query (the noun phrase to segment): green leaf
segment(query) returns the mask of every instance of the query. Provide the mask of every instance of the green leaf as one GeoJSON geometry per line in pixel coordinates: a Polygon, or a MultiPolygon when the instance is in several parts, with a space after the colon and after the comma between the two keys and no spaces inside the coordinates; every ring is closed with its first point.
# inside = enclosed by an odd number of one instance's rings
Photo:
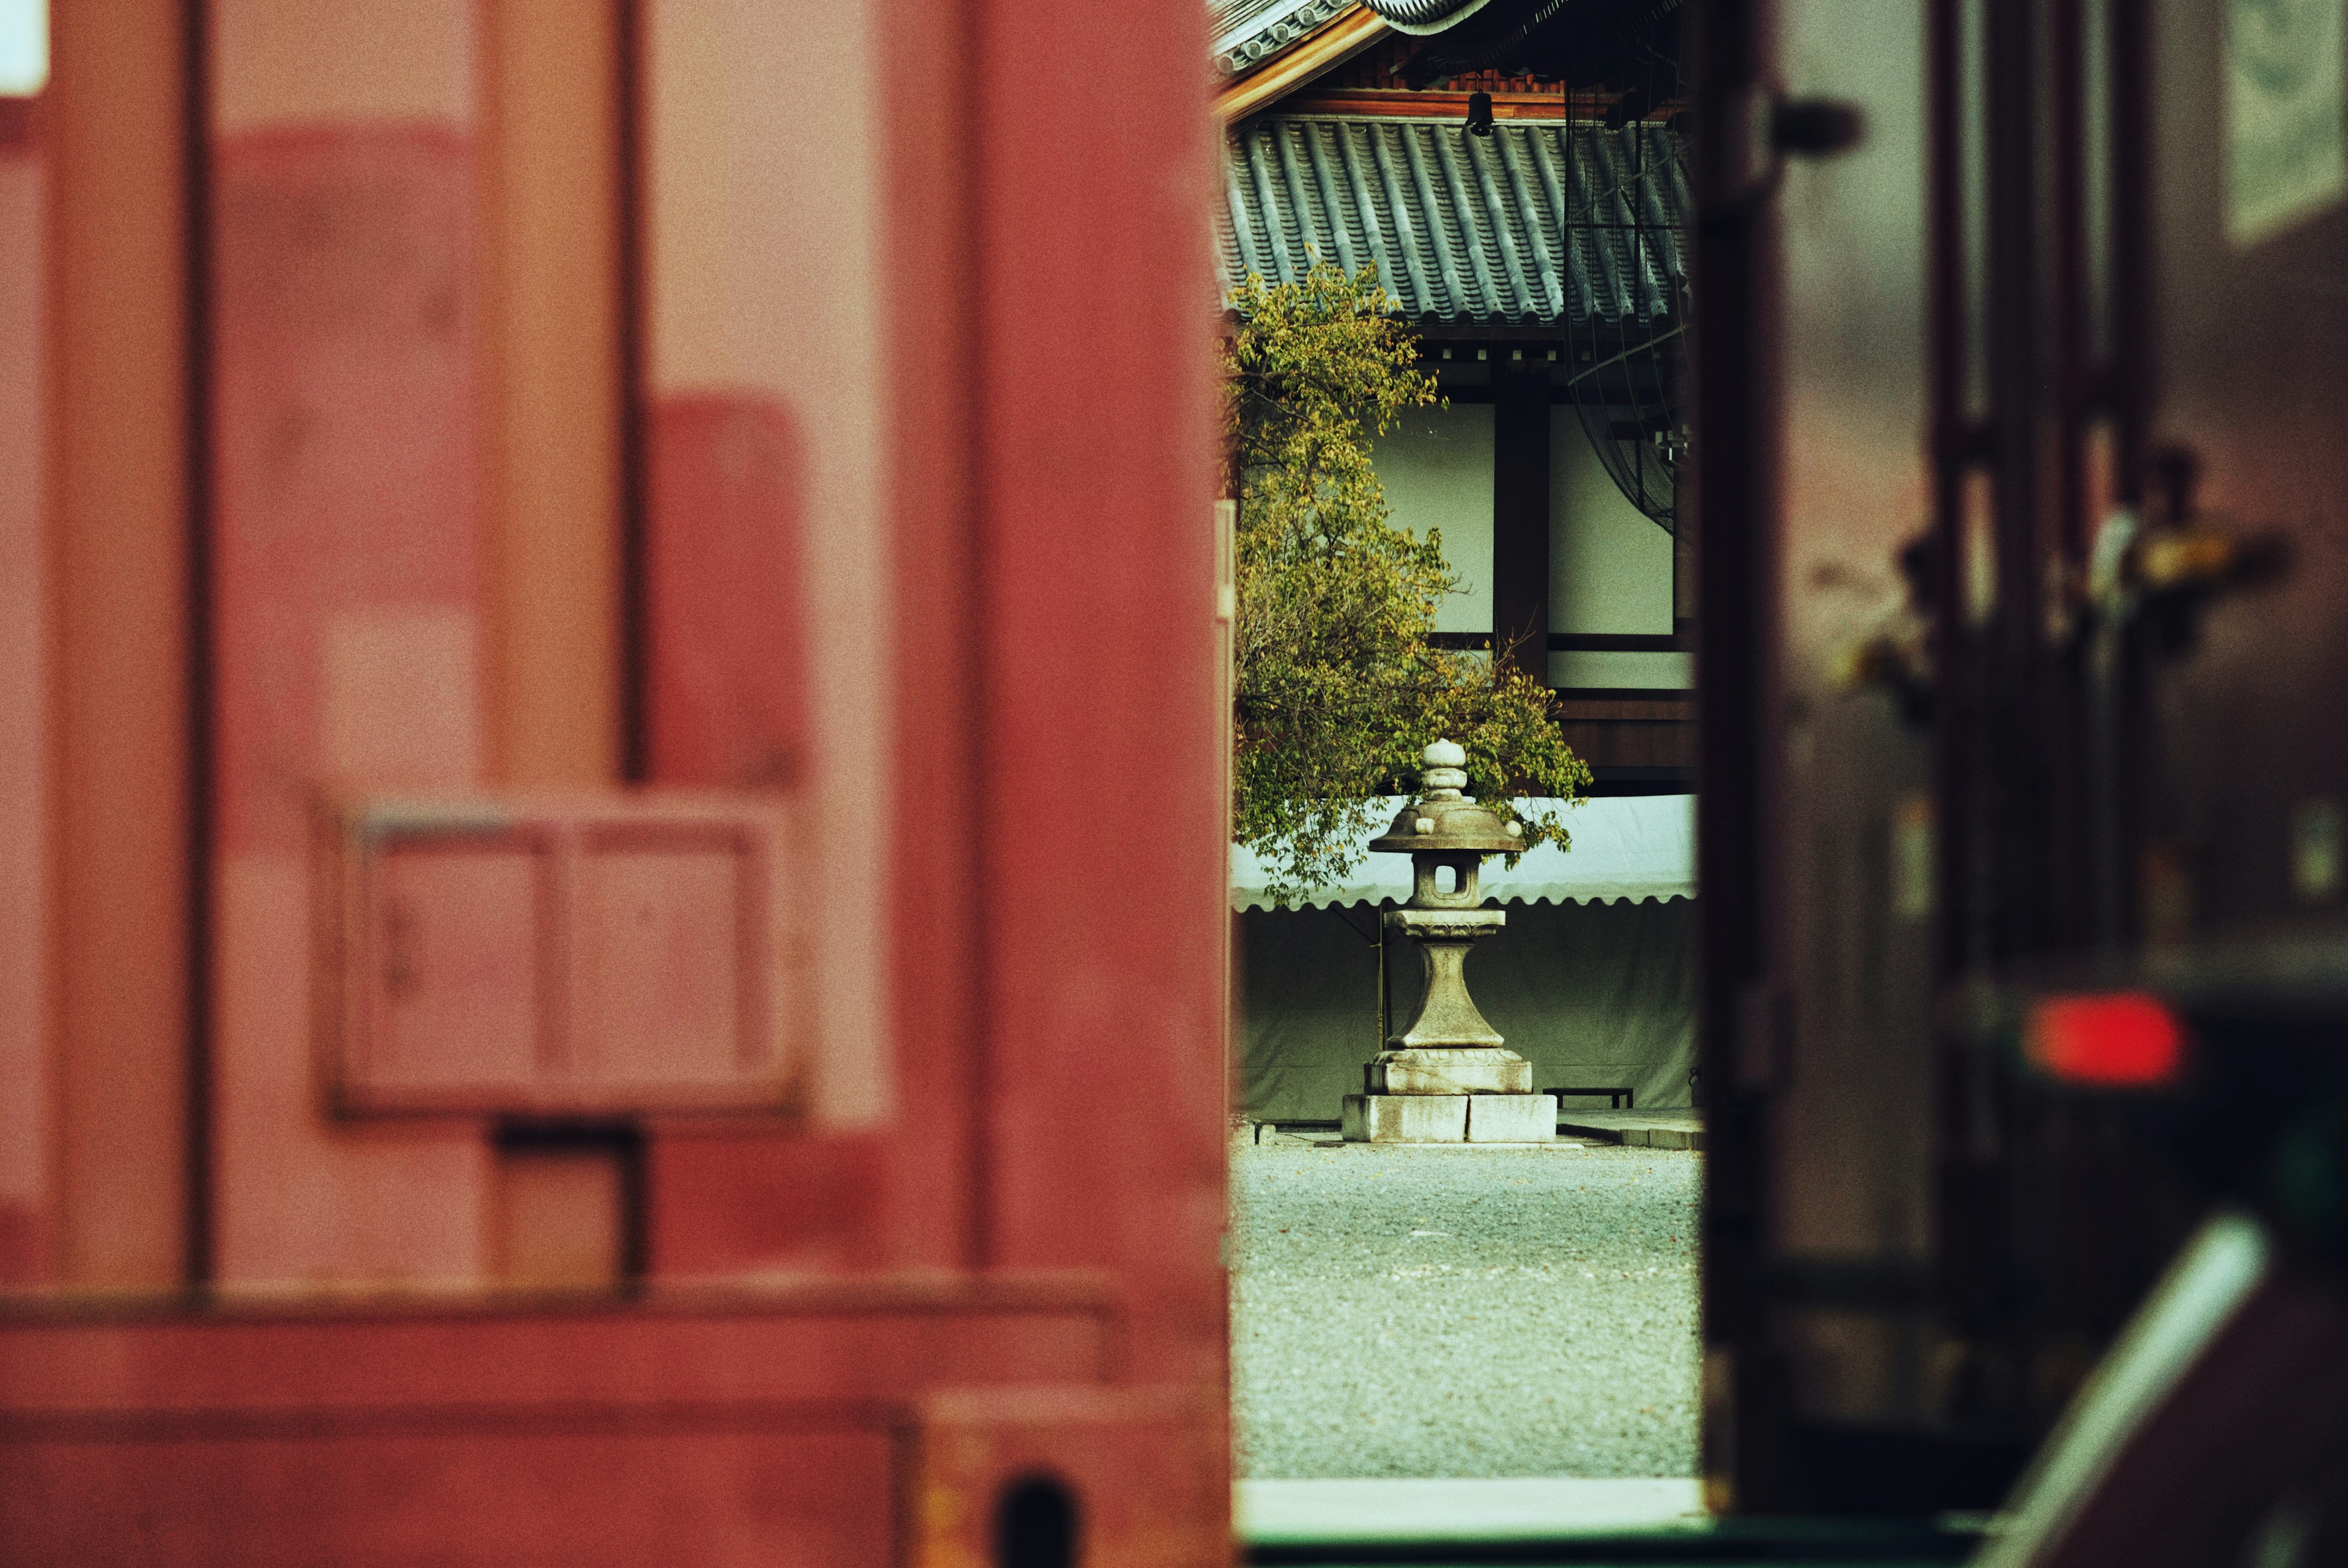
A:
{"type": "MultiPolygon", "coordinates": [[[[1251,274],[1226,301],[1232,321],[1223,351],[1227,493],[1237,497],[1233,835],[1266,864],[1275,902],[1295,900],[1351,873],[1374,797],[1408,790],[1428,742],[1448,737],[1468,750],[1471,793],[1517,820],[1512,796],[1583,797],[1591,776],[1559,731],[1548,690],[1507,660],[1437,649],[1431,642],[1436,608],[1457,584],[1434,529],[1422,540],[1393,523],[1371,459],[1371,444],[1411,407],[1440,403],[1433,379],[1419,370],[1416,341],[1369,267],[1352,276],[1323,262],[1295,283],[1269,283],[1251,274]]],[[[1525,845],[1570,842],[1554,812],[1525,817],[1525,845]]]]}

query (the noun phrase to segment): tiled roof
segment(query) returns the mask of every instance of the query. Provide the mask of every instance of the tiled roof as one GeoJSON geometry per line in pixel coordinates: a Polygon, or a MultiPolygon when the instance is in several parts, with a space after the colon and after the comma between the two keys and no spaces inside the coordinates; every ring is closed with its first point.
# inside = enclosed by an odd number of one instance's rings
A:
{"type": "Polygon", "coordinates": [[[1614,131],[1585,122],[1501,122],[1488,138],[1466,134],[1457,121],[1267,115],[1243,124],[1228,142],[1219,261],[1227,285],[1252,272],[1269,280],[1294,281],[1318,258],[1354,270],[1371,262],[1406,315],[1417,320],[1649,323],[1673,313],[1687,275],[1686,225],[1691,205],[1673,130],[1642,121],[1614,131]]]}

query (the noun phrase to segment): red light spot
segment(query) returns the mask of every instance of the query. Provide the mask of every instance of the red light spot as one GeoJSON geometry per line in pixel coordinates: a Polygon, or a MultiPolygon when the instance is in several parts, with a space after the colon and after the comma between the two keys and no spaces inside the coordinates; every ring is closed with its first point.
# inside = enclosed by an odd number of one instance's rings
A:
{"type": "Polygon", "coordinates": [[[2173,1083],[2183,1070],[2185,1034],[2176,1016],[2157,998],[2139,991],[2051,999],[2038,1004],[2031,1012],[2024,1036],[2024,1054],[2034,1066],[2066,1082],[2111,1087],[2151,1087],[2173,1083]]]}

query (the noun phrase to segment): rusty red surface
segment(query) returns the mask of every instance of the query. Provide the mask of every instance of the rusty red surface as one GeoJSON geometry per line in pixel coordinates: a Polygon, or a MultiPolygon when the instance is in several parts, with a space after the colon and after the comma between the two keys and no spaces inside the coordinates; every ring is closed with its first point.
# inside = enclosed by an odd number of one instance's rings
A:
{"type": "Polygon", "coordinates": [[[0,155],[19,155],[38,148],[42,136],[42,99],[37,96],[0,96],[0,155]]]}
{"type": "Polygon", "coordinates": [[[472,618],[479,586],[474,434],[473,166],[465,138],[430,127],[399,125],[247,133],[214,143],[212,532],[217,831],[227,853],[302,851],[317,780],[340,774],[370,786],[468,783],[476,769],[472,618]]]}
{"type": "Polygon", "coordinates": [[[906,1243],[896,1223],[907,1213],[935,1212],[955,1194],[919,1184],[911,1149],[895,1133],[783,1136],[767,1129],[704,1122],[698,1124],[655,1124],[646,1150],[648,1269],[656,1277],[695,1278],[773,1269],[858,1272],[891,1267],[942,1266],[906,1243]]]}
{"type": "Polygon", "coordinates": [[[1113,1327],[1100,1286],[1076,1281],[963,1285],[931,1282],[666,1294],[626,1308],[585,1298],[479,1308],[294,1304],[271,1311],[0,1326],[0,1528],[9,1563],[384,1563],[435,1559],[509,1563],[885,1563],[895,1539],[891,1503],[927,1388],[1002,1388],[1108,1373],[1113,1327]]]}
{"type": "Polygon", "coordinates": [[[41,1445],[10,1474],[12,1501],[0,1501],[11,1562],[25,1563],[162,1563],[286,1566],[466,1562],[556,1565],[693,1563],[722,1568],[818,1568],[888,1562],[895,1530],[888,1507],[839,1507],[840,1498],[888,1498],[898,1461],[887,1431],[842,1422],[819,1423],[798,1411],[677,1412],[637,1419],[601,1410],[463,1426],[434,1421],[307,1422],[248,1434],[211,1430],[60,1436],[41,1445]]]}
{"type": "Polygon", "coordinates": [[[325,988],[313,861],[314,820],[324,793],[461,789],[479,782],[482,537],[478,476],[479,248],[472,138],[446,123],[334,121],[218,134],[211,140],[210,689],[212,940],[209,954],[212,1272],[224,1284],[478,1275],[488,1250],[489,1164],[479,1125],[445,1122],[389,1139],[322,1117],[315,1000],[325,988]]]}
{"type": "Polygon", "coordinates": [[[44,925],[48,857],[45,829],[51,788],[43,749],[52,672],[44,651],[53,585],[46,556],[44,339],[47,165],[34,131],[37,100],[0,97],[0,1286],[35,1282],[50,1274],[50,1230],[45,1210],[52,1181],[39,1112],[52,1099],[46,1042],[48,936],[44,925]]]}
{"type": "Polygon", "coordinates": [[[1113,1303],[1106,1280],[1068,1276],[970,1281],[892,1277],[658,1290],[634,1302],[543,1295],[489,1302],[314,1297],[194,1311],[91,1310],[81,1320],[0,1320],[0,1434],[7,1449],[69,1417],[131,1427],[150,1417],[218,1414],[224,1419],[309,1411],[439,1410],[459,1425],[466,1412],[599,1405],[641,1410],[666,1404],[842,1400],[905,1401],[931,1387],[1102,1377],[1113,1355],[1113,1303]]]}
{"type": "Polygon", "coordinates": [[[664,783],[775,785],[794,782],[803,764],[806,667],[798,538],[803,466],[800,439],[788,413],[769,397],[747,394],[703,393],[659,397],[647,415],[646,635],[649,775],[664,783]]]}
{"type": "Polygon", "coordinates": [[[988,1153],[985,1255],[1006,1265],[1091,1264],[1114,1268],[1133,1294],[1137,1375],[1191,1378],[1220,1366],[1224,1296],[1212,1238],[1220,1229],[1225,1085],[1220,984],[1229,851],[1219,758],[1228,724],[1216,707],[1210,348],[1200,302],[1214,298],[1201,198],[1210,188],[1210,131],[1180,62],[1200,57],[1200,16],[1184,5],[1090,6],[1038,2],[979,14],[979,56],[1022,61],[1020,72],[982,72],[973,88],[988,156],[976,169],[973,303],[980,350],[976,703],[982,727],[977,878],[984,924],[983,1135],[988,1153]],[[1048,102],[1029,90],[1035,79],[1056,84],[1048,102]]]}

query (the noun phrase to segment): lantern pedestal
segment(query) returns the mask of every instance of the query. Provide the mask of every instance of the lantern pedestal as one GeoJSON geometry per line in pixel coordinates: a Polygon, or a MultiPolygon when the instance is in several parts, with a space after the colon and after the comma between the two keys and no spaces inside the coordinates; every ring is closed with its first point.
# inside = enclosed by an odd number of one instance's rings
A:
{"type": "Polygon", "coordinates": [[[1350,1142],[1396,1143],[1460,1143],[1466,1141],[1469,1096],[1457,1094],[1356,1094],[1344,1096],[1341,1130],[1344,1140],[1350,1142]]]}
{"type": "Polygon", "coordinates": [[[1365,1067],[1365,1092],[1375,1094],[1530,1093],[1532,1089],[1530,1065],[1516,1053],[1501,1049],[1422,1049],[1385,1050],[1365,1067]]]}
{"type": "Polygon", "coordinates": [[[1414,861],[1414,890],[1408,904],[1384,916],[1385,927],[1404,932],[1419,946],[1426,981],[1416,1018],[1365,1068],[1365,1093],[1345,1098],[1341,1129],[1347,1141],[1380,1143],[1552,1143],[1555,1134],[1556,1096],[1533,1094],[1530,1064],[1511,1050],[1477,1009],[1467,989],[1463,965],[1473,943],[1505,927],[1505,913],[1480,907],[1479,868],[1485,856],[1521,848],[1520,831],[1465,795],[1464,752],[1455,744],[1438,741],[1424,753],[1426,796],[1402,812],[1387,834],[1371,843],[1375,851],[1408,853],[1414,861]]]}
{"type": "Polygon", "coordinates": [[[1480,1094],[1356,1094],[1344,1096],[1340,1132],[1347,1142],[1425,1143],[1554,1143],[1558,1103],[1555,1094],[1509,1093],[1480,1094]]]}

